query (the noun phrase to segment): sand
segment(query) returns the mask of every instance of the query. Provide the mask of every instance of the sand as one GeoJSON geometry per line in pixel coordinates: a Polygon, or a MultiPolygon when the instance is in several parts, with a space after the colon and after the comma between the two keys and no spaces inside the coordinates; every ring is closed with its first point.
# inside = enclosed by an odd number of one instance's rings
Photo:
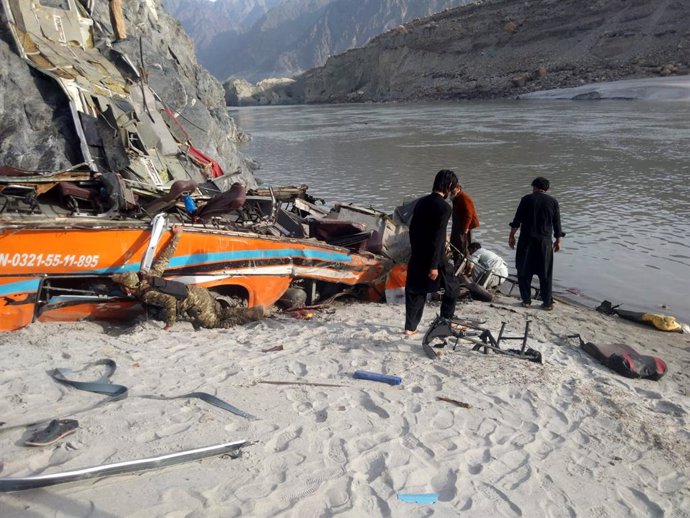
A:
{"type": "Polygon", "coordinates": [[[609,100],[667,101],[673,101],[686,102],[690,100],[690,76],[673,76],[671,77],[664,77],[615,81],[608,82],[592,83],[577,87],[548,90],[533,92],[519,96],[520,99],[535,100],[569,100],[576,99],[609,100]]]}
{"type": "MultiPolygon", "coordinates": [[[[503,320],[512,335],[522,332],[526,318],[532,319],[529,346],[543,352],[543,365],[492,354],[484,355],[463,344],[432,362],[421,351],[421,334],[408,338],[402,336],[403,306],[344,301],[303,320],[277,312],[265,320],[231,330],[193,330],[189,324],[179,322],[170,333],[162,331],[162,322],[142,320],[127,326],[92,322],[31,325],[18,331],[0,335],[0,420],[14,425],[40,417],[60,416],[104,397],[55,383],[45,372],[56,367],[78,368],[105,357],[119,364],[111,382],[129,386],[130,397],[77,414],[79,430],[51,446],[30,448],[21,445],[29,434],[24,427],[0,433],[0,477],[22,477],[136,459],[242,439],[251,441],[239,458],[213,457],[164,468],[0,495],[1,516],[53,516],[358,516],[583,517],[654,516],[689,517],[690,401],[690,335],[664,333],[561,302],[552,312],[518,307],[515,298],[502,297],[496,305],[472,302],[458,306],[457,315],[484,319],[496,335],[503,320]],[[626,379],[590,359],[566,335],[578,332],[593,342],[626,342],[644,352],[663,357],[670,372],[659,381],[626,379]],[[204,390],[257,417],[249,421],[196,399],[155,400],[138,397],[147,394],[176,395],[204,390]],[[395,386],[352,378],[357,369],[401,376],[402,384],[395,386]],[[403,503],[398,494],[437,493],[436,504],[403,503]],[[264,384],[271,381],[334,384],[338,387],[264,384]],[[436,399],[442,396],[469,404],[469,409],[436,399]],[[280,345],[283,351],[262,352],[280,345]]],[[[73,374],[76,379],[93,380],[102,372],[102,366],[73,374]]],[[[437,303],[428,304],[420,330],[426,328],[438,311],[437,303]]]]}

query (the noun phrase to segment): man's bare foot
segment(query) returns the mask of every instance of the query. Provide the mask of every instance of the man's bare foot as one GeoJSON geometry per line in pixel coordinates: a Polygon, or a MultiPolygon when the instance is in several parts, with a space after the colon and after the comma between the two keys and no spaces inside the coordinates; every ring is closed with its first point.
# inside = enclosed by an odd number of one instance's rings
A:
{"type": "Polygon", "coordinates": [[[412,336],[417,334],[419,332],[416,330],[404,330],[404,335],[407,336],[412,336]]]}

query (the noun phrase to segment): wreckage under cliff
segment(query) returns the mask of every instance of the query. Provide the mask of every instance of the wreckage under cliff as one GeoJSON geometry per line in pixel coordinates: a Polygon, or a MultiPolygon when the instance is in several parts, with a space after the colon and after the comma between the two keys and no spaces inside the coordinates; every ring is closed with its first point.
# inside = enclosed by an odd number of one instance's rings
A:
{"type": "Polygon", "coordinates": [[[42,321],[126,317],[142,310],[135,300],[122,293],[110,279],[111,274],[145,270],[165,243],[165,228],[172,223],[182,224],[186,230],[164,276],[184,282],[206,286],[225,304],[271,305],[291,288],[304,294],[303,303],[316,304],[351,287],[380,285],[393,263],[403,259],[407,249],[403,231],[385,213],[339,204],[330,209],[308,194],[306,187],[256,189],[242,181],[241,176],[224,172],[219,162],[194,145],[184,119],[162,100],[148,83],[143,54],[133,57],[120,48],[117,42],[96,35],[92,1],[64,0],[1,0],[18,53],[28,65],[53,81],[67,98],[83,161],[59,171],[28,171],[11,166],[0,167],[0,330],[16,329],[37,319],[42,321]]]}

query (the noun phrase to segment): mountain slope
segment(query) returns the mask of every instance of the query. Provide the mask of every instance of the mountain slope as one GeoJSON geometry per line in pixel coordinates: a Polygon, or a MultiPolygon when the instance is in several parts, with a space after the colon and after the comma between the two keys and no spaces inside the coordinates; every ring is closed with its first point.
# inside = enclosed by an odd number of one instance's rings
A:
{"type": "Polygon", "coordinates": [[[494,0],[456,8],[397,28],[376,38],[364,47],[330,58],[325,65],[297,77],[294,84],[272,92],[291,102],[313,103],[506,97],[529,91],[572,86],[596,81],[643,77],[672,73],[687,73],[690,62],[690,2],[675,0],[648,1],[636,0],[583,1],[579,0],[535,0],[528,2],[509,0],[494,0]]]}
{"type": "MultiPolygon", "coordinates": [[[[195,8],[186,7],[185,0],[165,0],[172,14],[182,20],[183,25],[195,36],[200,63],[218,78],[239,77],[254,81],[268,77],[291,76],[304,70],[324,64],[329,56],[366,43],[370,39],[384,31],[415,18],[427,16],[447,8],[466,3],[470,0],[283,0],[268,11],[250,27],[243,30],[235,28],[217,32],[211,37],[215,26],[211,24],[203,35],[190,27],[191,22],[186,20],[191,12],[197,18],[207,18],[201,11],[204,0],[193,0],[195,8]]],[[[239,1],[235,0],[217,0],[216,4],[239,1]]],[[[204,9],[221,9],[212,3],[204,9]]],[[[248,5],[252,0],[244,0],[248,5]]]]}
{"type": "Polygon", "coordinates": [[[197,52],[205,52],[212,43],[215,36],[221,33],[231,35],[243,32],[250,27],[268,11],[284,0],[163,0],[162,4],[165,10],[179,20],[185,30],[194,41],[197,52]]]}

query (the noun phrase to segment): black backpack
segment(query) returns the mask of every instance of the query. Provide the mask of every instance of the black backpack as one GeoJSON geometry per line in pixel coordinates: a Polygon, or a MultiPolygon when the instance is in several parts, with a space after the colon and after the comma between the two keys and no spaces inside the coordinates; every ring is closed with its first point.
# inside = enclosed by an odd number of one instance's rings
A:
{"type": "Polygon", "coordinates": [[[188,294],[188,288],[186,284],[178,281],[167,280],[157,276],[153,276],[149,278],[149,283],[152,289],[172,296],[179,300],[182,300],[186,298],[188,294]]]}

